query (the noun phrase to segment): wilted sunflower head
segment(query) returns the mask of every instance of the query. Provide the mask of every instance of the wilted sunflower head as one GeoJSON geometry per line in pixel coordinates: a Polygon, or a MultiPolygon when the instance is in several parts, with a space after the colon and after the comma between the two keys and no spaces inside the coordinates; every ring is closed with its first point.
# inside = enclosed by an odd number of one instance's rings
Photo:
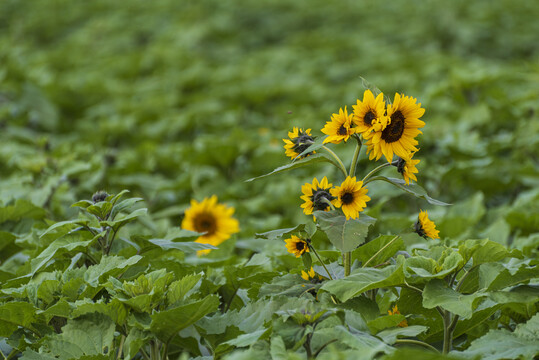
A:
{"type": "Polygon", "coordinates": [[[350,217],[354,219],[359,217],[359,212],[364,210],[366,206],[366,202],[370,201],[370,197],[366,195],[369,189],[362,187],[363,183],[362,181],[356,181],[356,177],[352,177],[348,176],[340,186],[331,189],[331,194],[337,198],[335,205],[337,207],[341,207],[344,214],[349,221],[350,217]]]}
{"type": "Polygon", "coordinates": [[[303,195],[301,197],[305,202],[300,206],[304,209],[303,212],[307,215],[313,214],[313,211],[320,210],[328,211],[330,208],[328,202],[332,202],[335,206],[336,198],[330,194],[330,189],[334,186],[330,183],[328,183],[328,179],[324,177],[321,182],[318,182],[317,178],[314,178],[312,184],[307,183],[302,186],[302,191],[303,195]]]}
{"type": "Polygon", "coordinates": [[[304,253],[309,251],[308,243],[304,240],[301,239],[294,235],[292,235],[291,238],[283,240],[286,242],[286,247],[288,251],[289,252],[293,254],[298,258],[299,257],[304,253]]]}
{"type": "Polygon", "coordinates": [[[418,220],[415,225],[415,232],[424,238],[439,239],[439,232],[440,231],[436,230],[434,222],[429,219],[428,216],[427,211],[423,211],[421,210],[419,215],[418,220]]]}
{"type": "MultiPolygon", "coordinates": [[[[206,198],[200,203],[195,200],[191,200],[191,207],[185,211],[185,216],[181,225],[183,229],[206,234],[199,237],[195,242],[210,244],[216,246],[229,239],[231,235],[239,231],[239,223],[237,219],[233,218],[234,208],[226,206],[217,202],[217,196],[214,195],[209,198],[206,198]]],[[[198,254],[205,254],[212,250],[201,250],[198,254]]]]}
{"type": "Polygon", "coordinates": [[[421,104],[416,103],[417,99],[406,96],[401,96],[398,92],[395,96],[393,104],[386,108],[388,120],[387,126],[381,132],[374,132],[372,136],[367,143],[367,151],[371,160],[375,158],[378,160],[383,154],[390,163],[394,154],[400,157],[406,157],[409,153],[419,151],[415,146],[419,143],[415,137],[423,132],[417,129],[423,127],[425,123],[418,119],[424,114],[425,109],[421,108],[421,104]]]}
{"type": "Polygon", "coordinates": [[[355,131],[357,133],[361,133],[364,138],[367,139],[371,137],[373,131],[376,132],[382,131],[387,125],[388,119],[385,115],[385,103],[383,99],[383,93],[378,94],[376,99],[371,91],[371,90],[366,89],[363,96],[363,101],[357,100],[357,104],[353,106],[353,122],[356,126],[355,131]]]}
{"type": "Polygon", "coordinates": [[[324,140],[324,144],[329,143],[339,144],[344,140],[345,142],[349,139],[351,135],[355,133],[355,129],[351,127],[352,121],[352,114],[349,115],[345,106],[344,112],[341,107],[338,114],[334,113],[332,116],[331,121],[327,122],[321,132],[329,136],[324,140]]]}
{"type": "MultiPolygon", "coordinates": [[[[311,135],[311,129],[304,130],[300,128],[294,127],[292,132],[288,132],[289,139],[282,139],[285,143],[284,147],[286,151],[284,153],[292,159],[294,159],[300,154],[308,148],[314,141],[313,137],[311,135]]],[[[310,152],[301,157],[305,157],[314,153],[315,152],[310,152]]]]}
{"type": "Polygon", "coordinates": [[[410,153],[407,157],[399,157],[395,165],[397,167],[397,171],[402,174],[405,181],[408,186],[410,179],[417,181],[415,174],[419,172],[416,166],[421,160],[416,160],[412,159],[414,153],[410,153]]]}

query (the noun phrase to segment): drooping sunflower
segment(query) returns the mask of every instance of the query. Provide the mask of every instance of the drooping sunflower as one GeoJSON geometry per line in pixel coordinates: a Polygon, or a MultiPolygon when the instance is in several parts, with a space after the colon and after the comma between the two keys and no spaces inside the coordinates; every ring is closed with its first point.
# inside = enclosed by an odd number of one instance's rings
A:
{"type": "Polygon", "coordinates": [[[421,108],[421,104],[417,103],[417,99],[396,93],[393,104],[387,107],[388,124],[382,131],[373,133],[372,137],[367,141],[367,150],[372,161],[375,157],[377,161],[383,154],[390,163],[394,154],[400,157],[405,157],[408,153],[419,151],[415,146],[419,143],[415,138],[417,135],[422,133],[419,129],[426,124],[418,119],[424,114],[425,109],[421,108]]]}
{"type": "Polygon", "coordinates": [[[307,215],[313,214],[313,211],[320,210],[328,211],[330,208],[328,201],[335,205],[336,203],[336,198],[331,195],[330,191],[333,186],[331,183],[328,183],[328,180],[325,176],[319,183],[317,179],[318,178],[314,178],[312,184],[307,183],[302,186],[302,194],[301,199],[305,201],[301,206],[303,208],[303,212],[307,215]]]}
{"type": "Polygon", "coordinates": [[[417,170],[416,165],[421,161],[412,159],[414,153],[410,153],[405,157],[399,157],[396,163],[397,171],[402,174],[405,181],[408,186],[410,179],[417,181],[415,173],[418,173],[418,168],[417,170]]]}
{"type": "MultiPolygon", "coordinates": [[[[294,159],[309,147],[314,141],[313,137],[311,135],[311,129],[304,130],[301,128],[294,127],[292,132],[288,132],[289,139],[282,139],[285,143],[284,147],[286,151],[285,150],[285,155],[291,157],[289,158],[294,159]]],[[[312,152],[304,155],[302,158],[314,153],[316,152],[312,152]]]]}
{"type": "Polygon", "coordinates": [[[331,121],[327,122],[321,132],[329,136],[322,143],[330,143],[339,144],[344,140],[345,142],[349,139],[351,135],[355,133],[355,129],[351,127],[352,123],[352,114],[348,114],[346,106],[345,105],[345,109],[340,108],[338,114],[334,113],[332,114],[331,121]]]}
{"type": "MultiPolygon", "coordinates": [[[[389,309],[388,312],[389,315],[401,314],[396,304],[393,308],[394,309],[389,309]]],[[[404,319],[396,326],[401,327],[408,327],[408,324],[406,319],[404,319]]]]}
{"type": "Polygon", "coordinates": [[[309,248],[307,243],[306,241],[301,239],[294,235],[292,235],[291,238],[284,240],[286,243],[286,247],[288,251],[289,252],[293,254],[298,258],[305,252],[309,252],[309,248]]]}
{"type": "Polygon", "coordinates": [[[357,100],[357,104],[353,106],[353,122],[356,126],[355,131],[362,134],[363,138],[367,139],[371,137],[373,132],[380,132],[386,127],[388,120],[387,116],[385,116],[385,103],[383,99],[383,93],[381,93],[375,98],[371,90],[366,89],[363,96],[363,101],[357,100]]]}
{"type": "Polygon", "coordinates": [[[348,176],[341,185],[330,190],[332,195],[337,198],[335,205],[337,207],[341,207],[344,214],[348,220],[351,218],[355,219],[359,216],[359,212],[363,210],[366,206],[366,202],[370,201],[370,197],[366,195],[369,189],[362,187],[363,183],[362,181],[356,181],[356,177],[352,177],[348,176]]]}
{"type": "Polygon", "coordinates": [[[415,225],[415,232],[424,238],[439,239],[439,232],[440,231],[436,230],[434,222],[429,219],[428,216],[427,211],[423,211],[421,210],[419,215],[418,220],[415,225]]]}
{"type": "MultiPolygon", "coordinates": [[[[199,237],[195,242],[210,244],[216,246],[229,239],[231,235],[239,231],[239,223],[237,219],[233,218],[234,208],[218,203],[217,196],[214,195],[209,198],[206,198],[200,203],[195,200],[191,200],[191,207],[185,211],[185,216],[181,224],[182,229],[199,232],[205,234],[199,237]]],[[[201,250],[198,254],[206,254],[212,250],[201,250]]]]}

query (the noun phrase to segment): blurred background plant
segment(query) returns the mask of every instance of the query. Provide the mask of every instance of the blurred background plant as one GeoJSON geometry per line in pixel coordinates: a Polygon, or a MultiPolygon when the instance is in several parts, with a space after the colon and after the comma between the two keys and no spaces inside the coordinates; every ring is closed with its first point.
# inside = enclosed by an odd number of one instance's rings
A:
{"type": "MultiPolygon", "coordinates": [[[[241,225],[238,247],[248,247],[254,233],[294,225],[309,218],[299,210],[301,183],[336,170],[330,167],[307,168],[250,183],[242,182],[288,162],[280,141],[293,126],[320,129],[339,106],[351,106],[364,91],[360,74],[388,94],[398,91],[413,94],[426,107],[424,135],[420,139],[419,183],[434,197],[456,206],[428,209],[442,235],[459,239],[487,236],[500,243],[536,253],[539,236],[538,115],[539,73],[537,44],[539,3],[531,1],[428,1],[412,5],[403,1],[386,2],[301,0],[297,1],[193,1],[119,2],[27,1],[5,0],[0,5],[0,204],[7,206],[22,198],[46,210],[49,218],[59,220],[73,216],[77,210],[68,206],[80,199],[88,199],[99,188],[114,194],[125,188],[144,199],[152,216],[143,223],[147,229],[164,231],[171,226],[178,226],[191,198],[199,200],[214,194],[234,208],[241,225]]],[[[388,185],[373,190],[367,214],[385,213],[371,234],[396,232],[409,223],[421,204],[388,185]]],[[[367,169],[372,166],[364,156],[359,166],[367,169]]]]}

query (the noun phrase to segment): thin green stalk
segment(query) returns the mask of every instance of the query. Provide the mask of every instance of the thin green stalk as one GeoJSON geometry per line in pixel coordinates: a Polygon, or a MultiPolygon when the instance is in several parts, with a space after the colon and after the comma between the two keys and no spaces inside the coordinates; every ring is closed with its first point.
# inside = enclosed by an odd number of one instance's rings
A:
{"type": "Polygon", "coordinates": [[[393,242],[399,238],[399,236],[397,235],[389,242],[379,250],[369,259],[368,259],[362,267],[363,268],[367,266],[376,256],[386,248],[392,244],[393,242]]]}
{"type": "Polygon", "coordinates": [[[122,355],[123,348],[126,337],[127,336],[123,335],[122,334],[121,339],[118,352],[117,359],[121,359],[122,355]]]}
{"type": "Polygon", "coordinates": [[[345,177],[348,175],[348,174],[344,165],[340,158],[339,158],[337,154],[335,154],[332,150],[325,146],[322,146],[322,148],[328,152],[334,159],[338,165],[338,167],[343,173],[345,177]]]}
{"type": "Polygon", "coordinates": [[[448,311],[444,311],[443,321],[444,327],[444,333],[443,350],[443,354],[447,354],[451,349],[452,348],[453,332],[454,329],[451,328],[451,313],[448,311]]]}
{"type": "MultiPolygon", "coordinates": [[[[11,349],[13,350],[8,354],[7,358],[3,357],[7,360],[10,360],[16,356],[19,351],[15,349],[11,349]]],[[[4,356],[3,353],[2,351],[2,355],[4,356]]]]}
{"type": "Polygon", "coordinates": [[[333,204],[328,199],[324,197],[322,197],[321,200],[323,202],[327,204],[328,204],[328,206],[332,209],[330,210],[335,210],[335,208],[333,204]]]}
{"type": "Polygon", "coordinates": [[[140,350],[145,360],[151,360],[149,356],[143,348],[140,349],[140,350]]]}
{"type": "Polygon", "coordinates": [[[356,134],[354,137],[356,139],[357,143],[350,167],[350,171],[349,176],[354,178],[356,169],[358,159],[362,145],[361,140],[356,134]]]}
{"type": "Polygon", "coordinates": [[[365,185],[366,180],[367,180],[373,175],[377,172],[384,168],[388,166],[391,166],[391,163],[385,163],[377,167],[367,174],[362,180],[362,181],[365,185]]]}
{"type": "Polygon", "coordinates": [[[323,267],[326,271],[330,280],[334,280],[333,279],[329,271],[323,262],[313,246],[309,244],[309,249],[313,251],[313,252],[320,262],[323,267]]]}
{"type": "Polygon", "coordinates": [[[418,340],[406,339],[397,339],[395,342],[395,344],[413,344],[425,347],[429,349],[435,351],[433,352],[439,353],[439,352],[436,348],[429,344],[418,340]]]}

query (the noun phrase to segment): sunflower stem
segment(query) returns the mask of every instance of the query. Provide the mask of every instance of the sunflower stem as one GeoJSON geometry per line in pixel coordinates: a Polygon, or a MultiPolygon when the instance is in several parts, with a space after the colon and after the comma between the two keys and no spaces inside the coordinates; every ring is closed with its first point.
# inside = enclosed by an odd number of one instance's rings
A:
{"type": "Polygon", "coordinates": [[[322,197],[321,201],[327,204],[328,204],[331,209],[331,210],[335,210],[335,208],[333,204],[328,199],[324,197],[322,197]]]}
{"type": "Polygon", "coordinates": [[[367,180],[373,175],[377,172],[386,167],[393,165],[390,163],[386,163],[377,167],[367,174],[362,180],[362,181],[365,185],[366,180],[367,180]]]}
{"type": "Polygon", "coordinates": [[[345,252],[344,255],[344,262],[345,276],[349,276],[351,271],[351,252],[345,252]]]}
{"type": "Polygon", "coordinates": [[[329,271],[322,260],[321,259],[314,247],[310,244],[308,244],[309,247],[313,252],[327,273],[330,280],[334,280],[333,279],[329,271]]]}
{"type": "Polygon", "coordinates": [[[333,163],[335,165],[342,171],[345,177],[348,175],[348,174],[345,167],[343,163],[336,153],[332,151],[332,150],[325,146],[323,146],[321,147],[325,150],[333,157],[337,164],[333,163]]]}
{"type": "Polygon", "coordinates": [[[360,152],[362,145],[360,137],[355,134],[354,135],[355,140],[356,138],[357,143],[350,167],[350,171],[349,176],[354,178],[357,165],[357,163],[360,152]]]}

